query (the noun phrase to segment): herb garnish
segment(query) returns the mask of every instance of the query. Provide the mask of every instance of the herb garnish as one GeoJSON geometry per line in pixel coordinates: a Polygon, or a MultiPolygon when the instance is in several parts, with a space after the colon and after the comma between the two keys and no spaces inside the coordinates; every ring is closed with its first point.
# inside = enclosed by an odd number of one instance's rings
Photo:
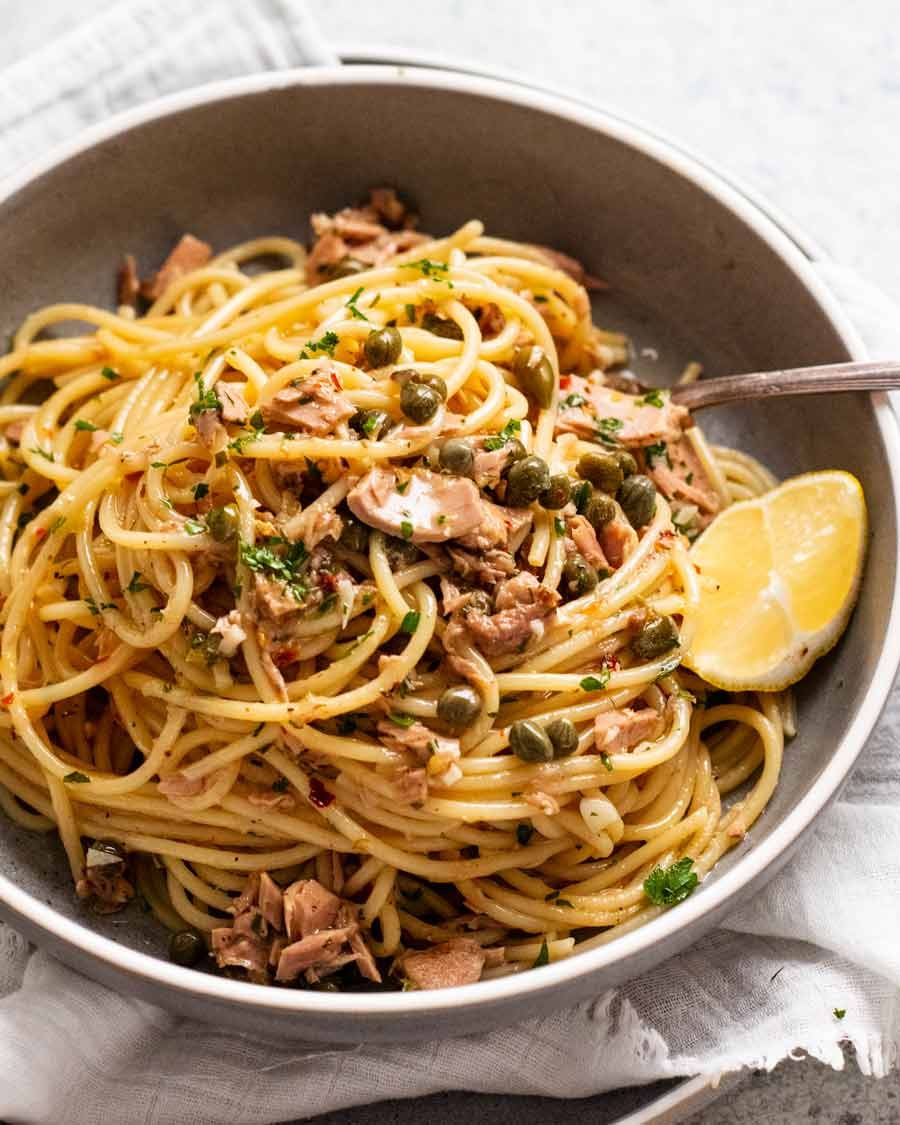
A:
{"type": "Polygon", "coordinates": [[[437,262],[427,258],[417,260],[403,264],[403,268],[412,269],[422,273],[424,277],[447,283],[449,288],[453,288],[453,284],[448,275],[449,271],[448,263],[437,262]]]}
{"type": "Polygon", "coordinates": [[[318,341],[309,341],[300,353],[300,359],[308,359],[317,354],[326,354],[333,357],[335,349],[339,342],[339,337],[334,331],[327,331],[318,341]]]}
{"type": "Polygon", "coordinates": [[[420,618],[420,612],[416,611],[410,611],[405,614],[400,626],[400,632],[411,635],[418,629],[420,618]]]}
{"type": "Polygon", "coordinates": [[[521,429],[521,423],[519,419],[510,419],[499,433],[483,440],[483,448],[487,451],[492,451],[500,449],[504,445],[517,437],[521,429]]]}
{"type": "Polygon", "coordinates": [[[136,594],[149,588],[148,584],[143,582],[141,573],[135,570],[131,579],[126,587],[128,593],[136,594]]]}
{"type": "Polygon", "coordinates": [[[90,779],[87,775],[79,771],[73,771],[64,776],[63,780],[67,783],[89,783],[90,779]]]}
{"type": "Polygon", "coordinates": [[[691,870],[695,861],[690,857],[685,857],[667,868],[655,867],[644,882],[643,887],[646,897],[656,905],[670,907],[683,901],[692,893],[699,883],[698,875],[691,870]]]}
{"type": "Polygon", "coordinates": [[[392,712],[387,716],[394,724],[404,728],[408,728],[412,726],[416,720],[414,716],[402,713],[392,712]]]}
{"type": "Polygon", "coordinates": [[[661,409],[665,404],[659,389],[654,388],[651,391],[644,395],[640,402],[643,404],[650,405],[661,409]]]}
{"type": "Polygon", "coordinates": [[[214,387],[207,389],[204,384],[201,372],[195,372],[194,377],[197,387],[197,399],[189,406],[189,420],[194,421],[199,414],[211,411],[216,411],[220,408],[221,404],[214,387]]]}
{"type": "Polygon", "coordinates": [[[276,539],[256,545],[241,542],[240,553],[240,561],[251,570],[264,574],[282,582],[290,594],[297,602],[302,602],[308,594],[308,588],[301,571],[309,556],[307,550],[302,542],[291,543],[284,552],[274,548],[284,546],[284,540],[276,539]]]}
{"type": "Polygon", "coordinates": [[[544,938],[538,955],[534,962],[532,967],[535,968],[549,964],[549,951],[546,938],[544,938]]]}
{"type": "Polygon", "coordinates": [[[99,428],[94,424],[86,420],[80,418],[75,420],[74,427],[75,431],[94,432],[99,428]]]}
{"type": "Polygon", "coordinates": [[[364,314],[357,306],[358,299],[364,291],[364,287],[360,286],[349,299],[346,304],[352,318],[363,320],[368,322],[368,318],[364,314]]]}
{"type": "Polygon", "coordinates": [[[109,381],[114,381],[121,378],[120,374],[113,369],[105,365],[100,372],[101,376],[109,381]]]}
{"type": "Polygon", "coordinates": [[[610,678],[610,671],[607,669],[601,669],[597,675],[589,675],[582,678],[579,685],[582,690],[587,692],[603,690],[608,685],[610,678]]]}

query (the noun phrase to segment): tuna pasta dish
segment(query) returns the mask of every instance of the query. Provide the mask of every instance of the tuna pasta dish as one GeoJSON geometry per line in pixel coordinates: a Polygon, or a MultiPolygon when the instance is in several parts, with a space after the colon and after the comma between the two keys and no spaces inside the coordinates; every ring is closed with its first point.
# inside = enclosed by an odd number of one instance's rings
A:
{"type": "Polygon", "coordinates": [[[394,190],[383,188],[358,207],[312,216],[313,245],[268,236],[218,252],[186,233],[153,275],[123,260],[116,311],[76,303],[49,305],[27,318],[0,363],[0,574],[2,649],[0,807],[14,822],[61,840],[84,911],[152,911],[169,932],[173,961],[276,987],[426,989],[465,984],[542,965],[611,940],[684,901],[763,811],[777,783],[785,737],[793,733],[791,653],[764,684],[709,673],[699,657],[704,589],[714,587],[700,548],[731,513],[750,521],[778,482],[746,454],[709,444],[687,410],[630,375],[628,340],[594,325],[588,291],[605,287],[562,252],[488,236],[476,220],[441,239],[424,235],[394,190]]]}

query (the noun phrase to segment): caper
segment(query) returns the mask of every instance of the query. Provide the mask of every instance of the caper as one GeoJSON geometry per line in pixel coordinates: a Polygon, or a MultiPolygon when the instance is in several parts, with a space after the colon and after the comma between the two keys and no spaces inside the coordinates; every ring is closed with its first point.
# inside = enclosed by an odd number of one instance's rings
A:
{"type": "Polygon", "coordinates": [[[535,500],[549,487],[550,481],[549,468],[543,459],[535,455],[531,455],[516,463],[510,470],[507,476],[507,503],[518,508],[535,500]]]}
{"type": "Polygon", "coordinates": [[[589,481],[605,493],[614,494],[622,484],[624,477],[623,472],[614,454],[603,452],[587,452],[580,457],[577,464],[576,471],[580,477],[589,481]]]}
{"type": "Polygon", "coordinates": [[[236,536],[239,525],[239,513],[235,504],[229,504],[222,507],[213,508],[206,517],[206,524],[209,533],[215,541],[222,543],[229,541],[236,536]]]}
{"type": "Polygon", "coordinates": [[[550,477],[549,485],[539,496],[539,503],[544,509],[554,511],[560,510],[568,503],[571,492],[571,482],[566,474],[557,474],[550,477]]]}
{"type": "Polygon", "coordinates": [[[423,316],[421,324],[422,328],[437,336],[448,339],[463,340],[463,332],[459,325],[453,320],[441,317],[433,313],[427,313],[423,316]]]}
{"type": "Polygon", "coordinates": [[[386,436],[393,424],[393,420],[387,412],[379,409],[358,410],[351,418],[349,423],[351,428],[363,438],[374,440],[381,440],[386,436]]]}
{"type": "Polygon", "coordinates": [[[201,935],[195,930],[185,929],[172,934],[169,943],[169,957],[172,962],[183,967],[195,967],[207,954],[206,945],[201,935]]]}
{"type": "Polygon", "coordinates": [[[576,597],[580,597],[594,589],[598,582],[598,577],[596,572],[579,553],[569,556],[563,568],[563,578],[569,593],[576,597]]]}
{"type": "Polygon", "coordinates": [[[641,629],[632,642],[632,649],[636,657],[642,660],[652,660],[680,644],[680,638],[678,628],[670,616],[652,617],[641,629]]]}
{"type": "Polygon", "coordinates": [[[369,529],[362,523],[350,515],[343,515],[343,525],[339,539],[339,543],[348,550],[356,553],[363,554],[367,552],[369,539],[369,529]]]}
{"type": "Polygon", "coordinates": [[[519,720],[512,725],[509,732],[509,745],[515,755],[522,761],[532,763],[550,762],[554,756],[554,749],[550,739],[541,725],[531,720],[519,720]]]}
{"type": "Polygon", "coordinates": [[[470,476],[472,472],[474,463],[474,452],[469,442],[462,438],[450,438],[441,447],[439,455],[439,467],[446,472],[459,476],[470,476]]]}
{"type": "Polygon", "coordinates": [[[616,514],[616,505],[610,497],[602,493],[594,493],[584,507],[584,514],[588,521],[596,531],[600,531],[613,520],[616,514]]]}
{"type": "Polygon", "coordinates": [[[578,746],[579,739],[576,727],[572,721],[566,718],[557,718],[545,726],[545,732],[553,747],[553,756],[555,760],[567,757],[574,753],[578,746]]]}
{"type": "Polygon", "coordinates": [[[444,691],[437,703],[437,717],[454,730],[461,730],[470,726],[478,717],[482,708],[481,698],[475,690],[467,685],[457,685],[444,691]]]}
{"type": "Polygon", "coordinates": [[[428,386],[437,393],[441,400],[445,401],[447,397],[447,389],[445,381],[439,376],[435,374],[422,372],[415,368],[404,368],[393,371],[392,378],[403,387],[408,383],[415,383],[428,386]]]}
{"type": "Polygon", "coordinates": [[[508,440],[503,448],[506,454],[506,463],[502,475],[506,476],[513,465],[523,460],[528,456],[527,451],[523,443],[518,438],[513,438],[508,440]]]}
{"type": "Polygon", "coordinates": [[[612,450],[612,455],[616,460],[622,472],[623,477],[627,478],[637,473],[638,469],[637,463],[633,455],[628,451],[623,449],[612,450]]]}
{"type": "Polygon", "coordinates": [[[513,370],[525,395],[544,410],[551,405],[555,384],[555,375],[552,365],[542,349],[536,345],[527,345],[516,349],[513,362],[513,370]]]}
{"type": "Polygon", "coordinates": [[[406,417],[418,424],[423,424],[432,419],[438,410],[441,402],[439,395],[429,386],[418,382],[409,381],[402,386],[400,398],[401,409],[406,417]]]}
{"type": "Polygon", "coordinates": [[[335,280],[357,274],[364,271],[370,267],[358,259],[351,256],[347,255],[338,262],[331,270],[327,271],[330,278],[335,280]]]}
{"type": "Polygon", "coordinates": [[[399,357],[402,349],[402,339],[399,331],[394,327],[387,327],[371,331],[366,338],[364,344],[365,357],[371,367],[377,368],[395,363],[399,357]]]}
{"type": "Polygon", "coordinates": [[[644,526],[653,518],[656,508],[656,488],[652,481],[644,475],[636,474],[626,479],[618,491],[617,499],[630,523],[636,528],[644,526]]]}

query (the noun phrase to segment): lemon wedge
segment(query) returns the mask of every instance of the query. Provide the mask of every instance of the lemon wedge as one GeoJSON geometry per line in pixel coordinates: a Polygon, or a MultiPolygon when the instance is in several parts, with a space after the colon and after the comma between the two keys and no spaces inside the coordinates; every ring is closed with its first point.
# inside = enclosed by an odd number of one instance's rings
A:
{"type": "Polygon", "coordinates": [[[817,659],[834,646],[846,626],[857,597],[864,562],[867,533],[867,514],[862,487],[855,477],[843,471],[821,471],[792,478],[762,497],[734,504],[719,515],[693,545],[690,555],[700,572],[702,587],[696,632],[683,663],[714,686],[728,690],[779,691],[801,679],[817,659]]]}

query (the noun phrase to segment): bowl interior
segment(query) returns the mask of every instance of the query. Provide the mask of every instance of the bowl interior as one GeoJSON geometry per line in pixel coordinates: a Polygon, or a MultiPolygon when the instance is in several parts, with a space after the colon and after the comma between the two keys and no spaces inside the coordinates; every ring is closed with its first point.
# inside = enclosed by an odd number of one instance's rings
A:
{"type": "MultiPolygon", "coordinates": [[[[219,247],[262,233],[285,233],[305,240],[309,213],[356,201],[370,184],[392,183],[417,204],[425,231],[445,232],[473,216],[483,219],[490,233],[552,245],[575,255],[613,287],[594,304],[600,324],[632,334],[636,368],[649,382],[670,382],[687,360],[698,359],[711,374],[845,360],[848,348],[822,308],[775,249],[744,219],[671,166],[615,136],[546,109],[506,101],[490,93],[437,87],[427,78],[362,75],[334,84],[291,84],[221,98],[145,122],[70,158],[0,203],[0,327],[9,334],[32,309],[60,300],[113,306],[116,267],[124,251],[133,252],[146,270],[158,263],[181,232],[190,231],[219,247]]],[[[747,840],[723,861],[710,883],[774,830],[810,789],[845,732],[870,683],[882,646],[894,584],[896,541],[893,488],[873,407],[866,396],[842,396],[706,411],[701,421],[713,438],[760,456],[779,476],[832,466],[853,471],[865,485],[872,526],[868,571],[858,607],[843,642],[810,675],[799,690],[800,734],[789,746],[782,780],[768,809],[747,840]]],[[[25,833],[0,817],[0,870],[54,909],[139,950],[163,951],[163,935],[134,908],[131,918],[87,916],[76,902],[56,839],[25,833]]]]}

